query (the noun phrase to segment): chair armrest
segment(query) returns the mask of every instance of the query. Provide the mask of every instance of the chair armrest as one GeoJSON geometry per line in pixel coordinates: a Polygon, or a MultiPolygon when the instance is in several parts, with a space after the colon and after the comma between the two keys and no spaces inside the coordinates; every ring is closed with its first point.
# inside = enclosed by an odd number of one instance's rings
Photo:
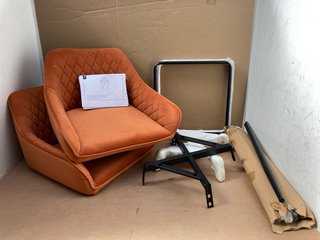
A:
{"type": "Polygon", "coordinates": [[[171,133],[172,136],[176,131],[181,121],[182,113],[178,106],[177,106],[169,100],[155,91],[142,80],[135,86],[135,91],[131,91],[130,96],[131,104],[139,110],[144,113],[171,133]]]}
{"type": "Polygon", "coordinates": [[[76,152],[80,152],[80,142],[78,137],[73,127],[68,118],[62,103],[58,97],[53,89],[49,88],[44,89],[44,95],[46,102],[47,109],[50,120],[52,127],[61,146],[66,154],[72,159],[76,152]]]}

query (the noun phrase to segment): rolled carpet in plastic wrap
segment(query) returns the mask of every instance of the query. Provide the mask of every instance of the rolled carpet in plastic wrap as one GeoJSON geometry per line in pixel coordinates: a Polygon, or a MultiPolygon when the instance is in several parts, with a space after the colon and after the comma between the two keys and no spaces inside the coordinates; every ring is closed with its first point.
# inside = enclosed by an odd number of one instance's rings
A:
{"type": "Polygon", "coordinates": [[[249,137],[242,129],[235,127],[230,127],[227,132],[230,139],[230,143],[235,150],[247,174],[268,217],[274,232],[281,234],[285,231],[296,230],[303,228],[312,228],[315,224],[315,218],[311,211],[299,195],[272,162],[265,153],[264,156],[276,182],[281,190],[284,199],[278,198],[261,164],[255,149],[249,137]]]}

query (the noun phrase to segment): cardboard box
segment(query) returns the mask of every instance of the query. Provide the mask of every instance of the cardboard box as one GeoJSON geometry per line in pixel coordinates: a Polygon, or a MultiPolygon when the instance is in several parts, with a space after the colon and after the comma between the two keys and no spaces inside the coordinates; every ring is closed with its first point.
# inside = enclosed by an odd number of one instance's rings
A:
{"type": "MultiPolygon", "coordinates": [[[[42,47],[44,55],[49,49],[64,47],[117,47],[122,49],[129,57],[143,79],[151,86],[153,80],[152,73],[154,64],[163,59],[210,58],[232,58],[235,62],[236,67],[234,87],[233,112],[233,125],[240,125],[243,114],[248,68],[254,0],[121,0],[95,1],[75,0],[35,0],[35,4],[42,47]]],[[[201,88],[204,93],[199,93],[199,98],[203,96],[219,96],[221,87],[217,86],[217,92],[212,90],[212,82],[206,82],[201,88]]],[[[213,108],[210,104],[199,109],[199,117],[193,118],[194,124],[203,125],[196,119],[203,119],[207,112],[211,114],[213,108]]],[[[202,69],[192,68],[189,72],[196,73],[200,78],[209,74],[202,69]]],[[[193,102],[187,102],[191,109],[198,108],[197,104],[193,102]]],[[[192,91],[194,83],[184,87],[192,91]]],[[[224,111],[221,116],[217,116],[218,119],[224,117],[224,111]]]]}

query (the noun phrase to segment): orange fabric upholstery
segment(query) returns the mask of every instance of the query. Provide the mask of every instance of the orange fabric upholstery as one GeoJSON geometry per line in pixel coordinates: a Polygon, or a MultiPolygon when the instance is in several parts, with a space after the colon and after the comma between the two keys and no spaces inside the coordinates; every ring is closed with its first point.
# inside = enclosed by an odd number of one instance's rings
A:
{"type": "Polygon", "coordinates": [[[120,174],[147,154],[148,154],[152,146],[142,148],[105,157],[84,163],[76,163],[70,160],[62,150],[51,127],[44,100],[43,91],[43,87],[38,87],[14,92],[9,96],[8,103],[12,116],[17,135],[27,164],[31,168],[40,173],[79,192],[90,195],[95,194],[120,174]]]}
{"type": "Polygon", "coordinates": [[[140,144],[143,146],[145,142],[152,143],[159,141],[159,139],[165,139],[170,133],[165,129],[132,106],[127,107],[115,108],[106,109],[86,110],[79,108],[68,111],[67,114],[70,122],[77,134],[81,145],[80,154],[94,154],[102,149],[108,149],[108,154],[112,154],[114,152],[125,151],[131,148],[138,148],[140,144]]]}
{"type": "Polygon", "coordinates": [[[50,51],[47,55],[45,63],[45,70],[44,93],[50,120],[54,131],[63,150],[73,162],[82,162],[125,151],[153,145],[158,142],[172,138],[181,120],[181,111],[177,106],[153,90],[141,79],[128,59],[121,50],[112,48],[104,48],[100,49],[58,49],[50,51]],[[107,108],[84,111],[80,109],[81,99],[78,80],[78,76],[84,74],[101,74],[104,73],[125,73],[130,107],[126,109],[117,109],[107,108]]]}

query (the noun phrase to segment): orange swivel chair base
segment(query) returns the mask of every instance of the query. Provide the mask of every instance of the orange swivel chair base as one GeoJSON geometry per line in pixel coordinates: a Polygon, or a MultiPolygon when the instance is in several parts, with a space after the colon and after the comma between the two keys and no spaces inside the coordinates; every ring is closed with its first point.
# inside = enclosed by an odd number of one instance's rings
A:
{"type": "Polygon", "coordinates": [[[92,195],[98,192],[105,186],[127,169],[150,152],[152,146],[150,146],[113,155],[82,163],[76,163],[71,161],[62,150],[51,127],[44,99],[42,87],[38,87],[14,92],[9,96],[8,103],[12,116],[16,131],[26,162],[29,167],[42,174],[66,186],[84,194],[92,195]]]}

